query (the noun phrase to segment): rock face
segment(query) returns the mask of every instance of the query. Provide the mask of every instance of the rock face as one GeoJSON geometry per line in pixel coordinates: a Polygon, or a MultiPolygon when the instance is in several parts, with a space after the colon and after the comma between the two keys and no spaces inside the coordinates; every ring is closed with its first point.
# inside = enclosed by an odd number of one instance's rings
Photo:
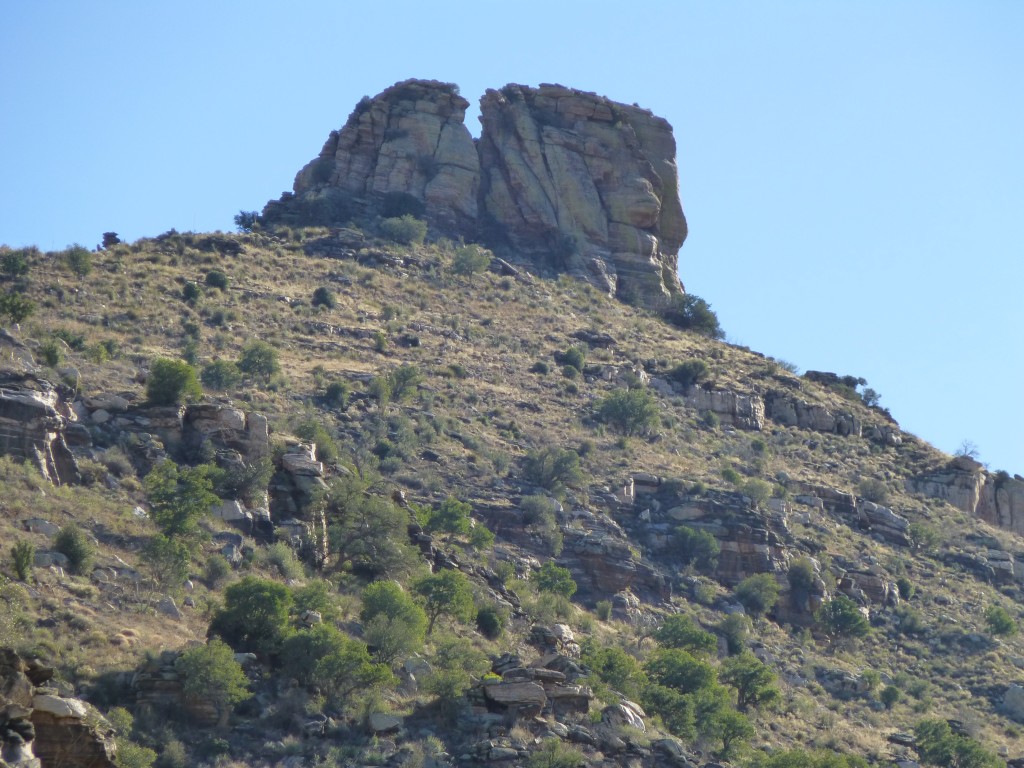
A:
{"type": "Polygon", "coordinates": [[[481,101],[482,132],[479,144],[482,175],[482,208],[489,216],[493,234],[504,236],[517,250],[548,260],[556,269],[569,271],[626,300],[647,306],[661,306],[682,289],[676,276],[677,253],[688,231],[679,199],[674,140],[670,124],[643,109],[613,102],[603,97],[555,85],[543,85],[536,89],[511,84],[498,91],[488,90],[481,101]]]}
{"type": "Polygon", "coordinates": [[[422,205],[427,222],[443,233],[472,235],[478,218],[477,201],[480,176],[478,155],[463,118],[470,102],[458,95],[457,86],[436,81],[408,80],[391,87],[374,98],[361,101],[340,131],[333,131],[318,157],[297,174],[294,186],[296,196],[315,195],[334,189],[344,192],[353,212],[364,215],[393,215],[401,211],[388,209],[412,198],[422,205]]]}
{"type": "Polygon", "coordinates": [[[482,240],[494,248],[509,247],[544,270],[568,271],[629,302],[658,309],[683,291],[677,275],[677,253],[688,233],[679,198],[674,136],[668,122],[643,109],[554,84],[531,88],[514,84],[488,91],[481,100],[482,137],[475,144],[463,122],[468,103],[452,84],[409,79],[359,103],[342,130],[332,132],[319,155],[296,175],[293,192],[267,204],[262,216],[265,222],[333,224],[411,213],[422,216],[436,233],[482,240]]]}
{"type": "Polygon", "coordinates": [[[980,463],[966,456],[956,456],[944,467],[938,468],[930,473],[907,481],[906,486],[909,491],[944,500],[954,506],[991,524],[1024,535],[1024,481],[1019,476],[1011,477],[1005,473],[988,473],[980,463]]]}
{"type": "Polygon", "coordinates": [[[58,696],[52,689],[35,687],[44,685],[52,678],[53,670],[25,660],[9,649],[0,649],[0,765],[22,768],[39,768],[43,766],[65,766],[69,768],[114,768],[116,752],[112,730],[100,717],[90,716],[88,705],[79,700],[58,696]]]}
{"type": "Polygon", "coordinates": [[[0,380],[0,455],[9,455],[35,464],[44,476],[56,483],[74,482],[80,479],[77,464],[67,444],[64,434],[72,414],[64,408],[58,394],[49,383],[31,376],[5,372],[0,380]]]}

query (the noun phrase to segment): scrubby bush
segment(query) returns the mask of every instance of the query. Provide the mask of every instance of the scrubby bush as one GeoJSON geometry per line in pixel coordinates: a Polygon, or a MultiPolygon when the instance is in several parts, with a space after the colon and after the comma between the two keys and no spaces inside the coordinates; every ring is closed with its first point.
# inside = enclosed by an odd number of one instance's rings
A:
{"type": "Polygon", "coordinates": [[[659,412],[657,403],[653,396],[645,390],[617,390],[602,398],[597,405],[597,414],[599,419],[620,433],[627,436],[647,434],[658,422],[659,412]]]}
{"type": "Polygon", "coordinates": [[[334,462],[339,458],[340,452],[336,440],[322,423],[313,416],[308,416],[297,423],[293,430],[296,436],[316,445],[316,456],[319,461],[334,462]]]}
{"type": "Polygon", "coordinates": [[[486,605],[479,608],[477,612],[476,625],[479,632],[485,637],[491,640],[496,640],[502,635],[507,619],[507,614],[495,605],[486,605]]]}
{"type": "Polygon", "coordinates": [[[247,233],[252,231],[253,227],[258,223],[259,215],[258,211],[245,211],[243,210],[234,216],[234,222],[239,232],[247,233]]]}
{"type": "Polygon", "coordinates": [[[217,270],[210,270],[205,277],[205,284],[209,287],[217,289],[222,291],[226,290],[229,284],[229,278],[223,271],[217,270]]]}
{"type": "Polygon", "coordinates": [[[844,595],[839,594],[825,603],[815,612],[814,617],[818,626],[830,639],[833,643],[840,639],[851,640],[862,638],[868,634],[870,630],[869,623],[854,601],[844,595]]]}
{"type": "Polygon", "coordinates": [[[586,763],[586,759],[580,751],[573,747],[563,744],[559,739],[547,739],[542,745],[540,749],[531,753],[526,762],[527,768],[582,768],[586,763]]]}
{"type": "Polygon", "coordinates": [[[386,218],[380,224],[381,233],[388,239],[401,244],[419,244],[423,242],[427,233],[427,223],[409,214],[406,214],[398,217],[386,218]]]}
{"type": "Polygon", "coordinates": [[[709,366],[703,360],[695,359],[677,364],[668,374],[668,378],[685,388],[699,383],[706,379],[709,373],[709,366]]]}
{"type": "Polygon", "coordinates": [[[238,386],[242,380],[241,372],[235,363],[225,360],[216,360],[203,367],[201,374],[201,380],[203,385],[213,390],[224,391],[238,386]]]}
{"type": "Polygon", "coordinates": [[[491,259],[489,252],[477,245],[467,245],[457,249],[453,257],[452,270],[456,275],[469,276],[484,271],[490,263],[491,259]]]}
{"type": "Polygon", "coordinates": [[[193,305],[198,301],[202,294],[202,290],[197,283],[190,281],[185,283],[182,289],[182,299],[188,304],[193,305]]]}
{"type": "Polygon", "coordinates": [[[39,249],[33,246],[4,252],[0,258],[0,272],[6,279],[13,280],[25,276],[29,273],[31,262],[36,260],[40,255],[39,249]]]}
{"type": "Polygon", "coordinates": [[[858,492],[866,500],[880,504],[884,504],[888,498],[889,490],[884,482],[876,478],[863,478],[858,485],[858,492]]]}
{"type": "Polygon", "coordinates": [[[573,486],[582,482],[584,478],[578,453],[570,449],[563,449],[556,446],[549,446],[541,449],[529,451],[523,463],[523,478],[527,482],[555,493],[562,493],[567,486],[573,486]]]}
{"type": "Polygon", "coordinates": [[[544,591],[563,596],[567,598],[571,597],[577,590],[577,585],[568,569],[558,566],[553,562],[548,560],[537,570],[530,574],[530,579],[540,591],[544,591]]]}
{"type": "Polygon", "coordinates": [[[562,352],[558,352],[554,353],[555,362],[560,365],[574,368],[578,372],[582,372],[585,364],[585,351],[581,348],[577,346],[572,346],[562,352]]]}
{"type": "Polygon", "coordinates": [[[745,579],[738,584],[734,593],[735,597],[750,615],[757,617],[766,613],[774,607],[779,595],[779,586],[773,574],[763,573],[753,575],[745,579]]]}
{"type": "Polygon", "coordinates": [[[725,334],[720,325],[716,314],[705,300],[693,294],[686,294],[676,297],[668,308],[664,312],[664,316],[667,321],[679,328],[697,333],[715,339],[723,339],[725,334]]]}
{"type": "Polygon", "coordinates": [[[897,587],[901,600],[909,600],[914,596],[916,589],[912,581],[907,576],[900,576],[897,581],[897,587]]]}
{"type": "Polygon", "coordinates": [[[11,551],[12,561],[15,573],[19,580],[26,582],[30,579],[34,562],[35,549],[31,542],[25,541],[21,541],[11,546],[11,551]]]}
{"type": "Polygon", "coordinates": [[[1001,768],[1006,762],[987,750],[977,741],[965,735],[954,733],[947,721],[935,719],[920,721],[914,729],[916,748],[921,762],[941,768],[1001,768]]]}
{"type": "Polygon", "coordinates": [[[224,606],[215,615],[208,629],[209,636],[222,638],[235,649],[241,651],[250,651],[269,656],[276,655],[288,633],[288,617],[293,598],[286,586],[276,582],[251,576],[247,576],[240,581],[226,588],[224,606]]]}
{"type": "Polygon", "coordinates": [[[156,358],[151,364],[147,386],[148,401],[154,405],[173,405],[196,401],[202,397],[202,388],[194,368],[184,361],[167,358],[156,358]]]}
{"type": "Polygon", "coordinates": [[[188,577],[191,560],[191,551],[185,542],[179,539],[171,539],[161,534],[156,534],[150,539],[145,548],[146,565],[156,581],[163,587],[168,588],[180,586],[188,577]]]}
{"type": "Polygon", "coordinates": [[[39,349],[39,353],[42,360],[46,365],[52,368],[60,365],[64,358],[64,352],[61,343],[56,339],[50,339],[40,345],[39,349]]]}
{"type": "Polygon", "coordinates": [[[366,644],[348,637],[329,624],[321,624],[296,632],[285,641],[281,655],[285,662],[284,671],[304,684],[319,686],[333,703],[344,703],[357,691],[371,691],[394,683],[394,678],[386,664],[373,662],[366,644]]]}
{"type": "Polygon", "coordinates": [[[18,324],[22,322],[34,313],[36,307],[34,302],[27,297],[15,292],[9,292],[4,294],[0,294],[0,315],[4,315],[8,317],[12,323],[18,324]]]}
{"type": "Polygon", "coordinates": [[[718,676],[721,682],[736,689],[737,693],[737,707],[740,712],[745,712],[751,708],[761,708],[770,706],[781,698],[781,693],[776,684],[776,674],[748,650],[723,661],[718,676]]]}
{"type": "Polygon", "coordinates": [[[660,627],[653,633],[653,637],[664,647],[680,649],[696,654],[713,654],[717,647],[717,641],[714,635],[704,630],[689,616],[678,614],[667,617],[660,627]]]}
{"type": "Polygon", "coordinates": [[[178,658],[175,665],[184,678],[182,690],[186,698],[211,704],[217,712],[220,725],[225,726],[232,707],[249,697],[248,680],[241,666],[235,659],[233,650],[222,641],[212,637],[206,645],[189,648],[178,658]]]}
{"type": "Polygon", "coordinates": [[[224,556],[217,554],[208,558],[205,568],[204,575],[204,581],[210,589],[218,589],[230,575],[232,571],[231,566],[224,556]]]}
{"type": "Polygon", "coordinates": [[[312,307],[323,306],[329,309],[335,308],[337,303],[334,293],[328,287],[320,286],[314,290],[311,301],[312,307]]]}
{"type": "Polygon", "coordinates": [[[180,467],[168,458],[154,467],[145,478],[144,483],[151,517],[163,535],[169,539],[194,537],[198,531],[199,522],[220,499],[213,493],[214,480],[217,470],[211,465],[202,465],[195,467],[180,467]]]}
{"type": "Polygon", "coordinates": [[[1017,632],[1017,623],[1005,609],[1000,606],[992,605],[985,610],[985,621],[989,630],[993,635],[1000,636],[1011,636],[1017,632]]]}
{"type": "Polygon", "coordinates": [[[763,508],[772,495],[773,489],[771,484],[759,478],[751,478],[740,484],[739,491],[744,495],[751,499],[752,506],[756,509],[763,508]]]}
{"type": "Polygon", "coordinates": [[[359,617],[364,626],[364,637],[374,656],[379,661],[388,663],[401,656],[415,652],[422,647],[428,622],[426,613],[400,585],[392,581],[378,581],[366,587],[362,594],[363,606],[359,617]]]}
{"type": "Polygon", "coordinates": [[[348,384],[342,381],[338,381],[327,384],[324,397],[326,402],[331,405],[342,409],[343,410],[347,408],[350,395],[350,389],[348,384]]]}
{"type": "Polygon", "coordinates": [[[720,552],[720,547],[715,536],[706,530],[693,528],[688,526],[680,526],[675,529],[673,540],[673,550],[678,554],[682,567],[693,566],[699,570],[706,571],[714,570],[717,565],[720,552]]]}
{"type": "Polygon", "coordinates": [[[879,693],[879,700],[886,709],[890,709],[899,701],[902,696],[902,691],[897,687],[893,685],[888,685],[879,693]]]}
{"type": "Polygon", "coordinates": [[[472,507],[467,503],[461,502],[450,496],[436,508],[430,507],[423,516],[426,529],[431,532],[440,532],[449,534],[464,535],[470,532],[472,507]]]}
{"type": "Polygon", "coordinates": [[[272,345],[260,340],[252,340],[243,347],[241,355],[237,365],[238,369],[257,378],[268,379],[280,371],[279,353],[272,345]]]}
{"type": "Polygon", "coordinates": [[[94,554],[94,547],[84,532],[74,524],[68,524],[60,529],[53,541],[54,549],[67,557],[69,561],[69,568],[72,573],[79,574],[86,572],[91,564],[94,554]]]}
{"type": "Polygon", "coordinates": [[[303,577],[304,573],[302,565],[291,546],[284,542],[275,542],[267,547],[261,554],[261,559],[266,565],[275,569],[280,576],[288,580],[297,580],[303,577]]]}
{"type": "Polygon", "coordinates": [[[73,273],[80,278],[87,276],[92,271],[92,262],[90,250],[78,244],[74,244],[66,249],[60,254],[62,259],[73,273]]]}
{"type": "Polygon", "coordinates": [[[734,613],[726,616],[715,629],[725,638],[728,654],[733,655],[739,654],[744,648],[750,629],[750,621],[744,614],[734,613]]]}

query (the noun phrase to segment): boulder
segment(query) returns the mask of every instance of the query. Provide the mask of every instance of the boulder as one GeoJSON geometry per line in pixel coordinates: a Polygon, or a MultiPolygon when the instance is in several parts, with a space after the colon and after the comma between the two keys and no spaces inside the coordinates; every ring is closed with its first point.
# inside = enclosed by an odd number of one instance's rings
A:
{"type": "Polygon", "coordinates": [[[488,685],[483,688],[485,697],[488,701],[508,707],[531,707],[542,708],[547,702],[548,698],[544,688],[539,684],[532,682],[502,682],[496,684],[488,685]]]}

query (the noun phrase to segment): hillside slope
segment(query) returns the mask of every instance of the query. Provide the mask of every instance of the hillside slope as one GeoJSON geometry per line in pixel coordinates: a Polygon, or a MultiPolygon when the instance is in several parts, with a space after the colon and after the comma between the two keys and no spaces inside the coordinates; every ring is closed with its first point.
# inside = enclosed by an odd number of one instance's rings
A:
{"type": "Polygon", "coordinates": [[[120,728],[122,765],[143,746],[157,750],[160,765],[571,765],[682,765],[721,759],[765,761],[765,749],[826,748],[880,762],[902,759],[941,763],[934,750],[917,755],[909,735],[922,720],[946,721],[1002,757],[1022,754],[1019,636],[1022,481],[937,451],[864,402],[856,378],[793,374],[790,364],[676,327],[571,278],[545,279],[451,240],[405,245],[356,229],[280,228],[239,235],[175,233],[89,252],[4,252],[5,265],[23,257],[28,272],[8,275],[11,294],[30,298],[36,310],[0,340],[7,370],[0,392],[3,488],[0,540],[5,542],[2,643],[55,668],[50,694],[87,700],[120,728]],[[211,623],[246,665],[247,700],[218,699],[173,653],[205,641],[211,623]],[[392,578],[438,614],[430,632],[374,625],[366,586],[392,578]],[[280,599],[283,615],[272,641],[232,622],[244,585],[266,584],[262,608],[280,599]],[[168,375],[160,359],[189,361],[204,373],[205,392],[196,403],[149,404],[168,375]],[[745,702],[734,666],[746,648],[776,700],[745,702]],[[476,606],[455,611],[455,597],[431,603],[431,577],[464,573],[476,606]],[[79,528],[94,559],[79,567],[49,553],[59,528],[79,528]],[[195,497],[204,513],[195,527],[172,528],[165,516],[195,497]],[[330,675],[311,637],[350,651],[330,675]],[[18,575],[10,548],[26,541],[36,549],[35,567],[18,575]],[[669,637],[675,614],[711,633],[669,637]],[[685,684],[675,643],[691,654],[685,684]],[[828,611],[850,601],[855,617],[828,611]]]}

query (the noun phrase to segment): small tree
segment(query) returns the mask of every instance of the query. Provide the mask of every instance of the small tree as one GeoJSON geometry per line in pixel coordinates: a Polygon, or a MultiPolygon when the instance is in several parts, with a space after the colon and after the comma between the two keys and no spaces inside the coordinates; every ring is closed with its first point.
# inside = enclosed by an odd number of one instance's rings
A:
{"type": "Polygon", "coordinates": [[[35,303],[27,297],[19,293],[10,292],[5,294],[0,295],[0,314],[5,315],[10,318],[11,323],[19,324],[29,317],[35,310],[35,303]]]}
{"type": "Polygon", "coordinates": [[[321,624],[298,632],[288,638],[284,645],[282,655],[285,660],[285,671],[303,683],[317,685],[324,691],[332,702],[342,703],[358,690],[373,690],[393,682],[394,678],[387,666],[372,661],[366,644],[350,638],[329,624],[321,624]]]}
{"type": "Polygon", "coordinates": [[[199,522],[219,500],[213,491],[215,468],[210,465],[203,465],[196,467],[180,467],[168,458],[154,467],[143,481],[151,511],[151,516],[163,535],[169,539],[194,537],[197,532],[199,522]]]}
{"type": "Polygon", "coordinates": [[[217,270],[210,270],[205,277],[205,284],[211,288],[215,288],[222,291],[226,290],[229,284],[229,278],[223,271],[217,270]]]}
{"type": "Polygon", "coordinates": [[[20,581],[26,582],[30,579],[34,562],[35,549],[31,542],[25,541],[19,541],[11,547],[11,552],[15,573],[20,581]]]}
{"type": "Polygon", "coordinates": [[[436,508],[431,508],[426,515],[426,527],[428,531],[459,535],[464,535],[469,533],[471,525],[471,516],[472,507],[467,503],[461,502],[450,495],[443,503],[436,508]]]}
{"type": "Polygon", "coordinates": [[[735,597],[744,607],[749,614],[755,617],[761,616],[771,610],[777,601],[779,594],[779,586],[773,574],[762,573],[753,575],[743,580],[735,589],[735,597]]]}
{"type": "Polygon", "coordinates": [[[234,216],[234,222],[238,231],[247,233],[252,231],[259,219],[259,213],[256,211],[245,211],[243,210],[234,216]]]}
{"type": "Polygon", "coordinates": [[[247,576],[240,581],[225,588],[225,606],[215,614],[208,631],[209,636],[219,636],[237,650],[252,651],[272,656],[280,650],[281,644],[288,633],[288,617],[293,598],[287,587],[274,581],[247,576]]]}
{"type": "Polygon", "coordinates": [[[705,300],[693,294],[684,294],[676,298],[664,313],[665,319],[677,327],[716,339],[722,339],[725,335],[720,325],[716,314],[705,300]]]}
{"type": "Polygon", "coordinates": [[[424,599],[424,608],[428,617],[427,635],[431,634],[436,621],[441,615],[445,615],[457,621],[468,622],[475,618],[475,609],[471,586],[466,576],[459,571],[443,570],[439,573],[421,579],[414,584],[414,591],[424,599]]]}
{"type": "Polygon", "coordinates": [[[280,371],[279,355],[276,349],[266,342],[259,340],[252,340],[243,347],[241,355],[237,365],[238,369],[255,377],[266,380],[280,371]]]}
{"type": "Polygon", "coordinates": [[[362,595],[363,606],[359,617],[364,625],[364,637],[378,660],[389,663],[401,655],[411,653],[419,649],[423,644],[428,621],[425,611],[394,581],[377,581],[365,588],[362,595]]]}
{"type": "Polygon", "coordinates": [[[693,359],[677,364],[668,374],[668,378],[685,388],[697,384],[706,379],[709,373],[709,366],[703,360],[697,359],[693,359]]]}
{"type": "Polygon", "coordinates": [[[635,389],[633,390],[617,390],[602,398],[597,405],[597,414],[599,419],[617,431],[627,436],[647,434],[657,423],[659,414],[657,402],[647,390],[635,389]]]}
{"type": "Polygon", "coordinates": [[[236,364],[226,360],[217,360],[210,363],[203,368],[201,374],[202,384],[212,390],[222,391],[234,388],[241,382],[241,373],[236,364]]]}
{"type": "Polygon", "coordinates": [[[781,694],[776,684],[776,675],[770,668],[748,651],[723,660],[718,677],[720,681],[735,688],[737,692],[737,707],[740,712],[745,712],[750,708],[761,708],[780,700],[781,694]]]}
{"type": "Polygon", "coordinates": [[[717,641],[714,635],[701,629],[691,617],[679,613],[666,618],[664,622],[652,635],[664,647],[682,649],[697,654],[713,654],[717,647],[717,641]]]}
{"type": "Polygon", "coordinates": [[[644,665],[645,671],[652,681],[683,694],[693,693],[714,683],[716,675],[714,667],[708,662],[684,650],[671,648],[656,650],[644,665]]]}
{"type": "Polygon", "coordinates": [[[413,244],[421,244],[425,239],[427,232],[427,223],[409,214],[405,214],[399,217],[387,218],[382,221],[380,226],[381,232],[386,238],[395,242],[408,245],[413,244]]]}
{"type": "Polygon", "coordinates": [[[539,590],[570,598],[577,591],[577,585],[568,569],[558,566],[548,559],[537,571],[530,573],[530,580],[536,585],[539,590]]]}
{"type": "Polygon", "coordinates": [[[76,276],[80,278],[86,277],[92,270],[91,252],[86,248],[78,244],[74,244],[66,249],[62,254],[64,260],[67,265],[76,276]]]}
{"type": "Polygon", "coordinates": [[[838,595],[822,605],[817,611],[814,616],[816,622],[822,631],[829,637],[830,641],[834,643],[841,638],[853,640],[866,636],[870,630],[869,623],[854,601],[844,595],[838,595]]]}
{"type": "Polygon", "coordinates": [[[330,309],[335,307],[337,303],[336,299],[332,291],[328,288],[324,286],[320,286],[314,290],[311,301],[312,307],[323,306],[330,309]]]}
{"type": "Polygon", "coordinates": [[[749,618],[742,614],[735,613],[726,616],[718,625],[716,629],[726,639],[727,650],[730,655],[740,654],[744,648],[751,624],[749,618]]]}
{"type": "Polygon", "coordinates": [[[184,361],[167,358],[156,358],[151,364],[147,387],[147,398],[152,405],[174,405],[199,400],[202,396],[202,389],[194,368],[184,361]]]}
{"type": "Polygon", "coordinates": [[[528,482],[557,494],[563,492],[567,486],[577,485],[583,481],[584,475],[580,465],[580,458],[576,451],[555,446],[548,446],[538,450],[530,451],[525,458],[523,465],[523,478],[528,482]]]}
{"type": "Polygon", "coordinates": [[[187,579],[191,562],[191,553],[188,546],[181,539],[172,540],[161,534],[157,534],[151,538],[145,549],[146,562],[158,583],[165,587],[180,585],[187,579]]]}
{"type": "Polygon", "coordinates": [[[471,276],[485,270],[491,262],[490,254],[480,246],[471,244],[458,248],[455,252],[452,264],[452,270],[455,274],[463,276],[471,276]]]}
{"type": "Polygon", "coordinates": [[[188,698],[211,703],[217,711],[219,727],[225,727],[233,706],[248,698],[248,680],[241,666],[235,659],[233,649],[214,637],[204,646],[199,646],[188,649],[177,660],[176,667],[184,675],[183,692],[188,698]]]}

